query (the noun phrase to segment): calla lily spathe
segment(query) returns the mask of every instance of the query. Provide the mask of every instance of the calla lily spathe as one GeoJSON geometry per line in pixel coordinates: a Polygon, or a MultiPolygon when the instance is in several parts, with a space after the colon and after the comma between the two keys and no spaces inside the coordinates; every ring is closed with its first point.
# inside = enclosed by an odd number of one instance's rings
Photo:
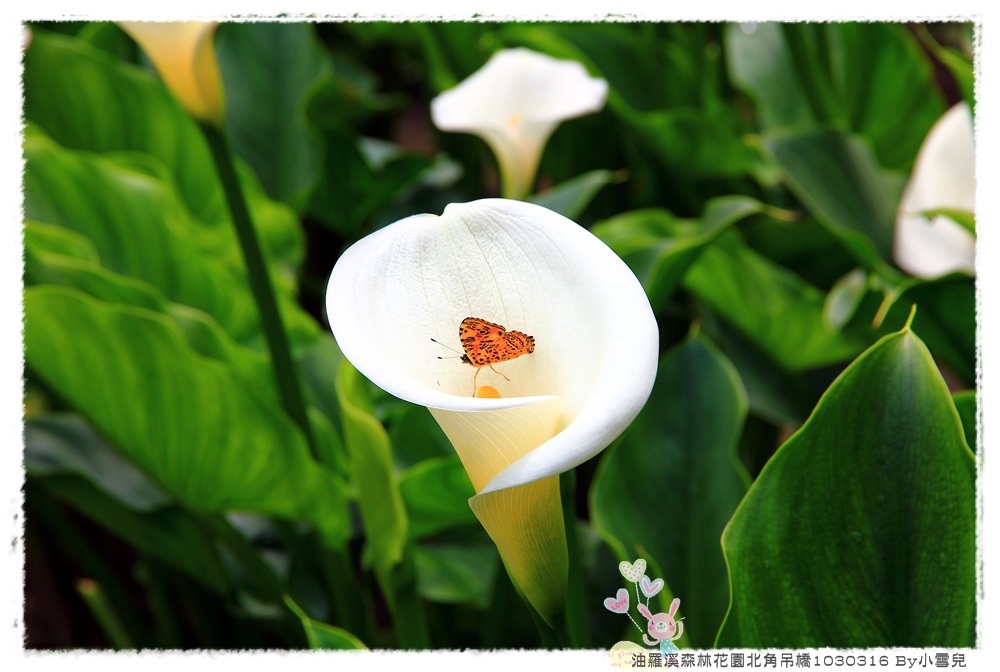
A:
{"type": "Polygon", "coordinates": [[[954,106],[937,121],[928,134],[919,151],[913,172],[900,202],[896,223],[894,256],[899,266],[914,276],[931,279],[957,270],[975,274],[975,236],[946,215],[924,216],[927,211],[947,210],[972,213],[975,205],[975,156],[972,117],[968,105],[963,102],[954,106]]]}
{"type": "Polygon", "coordinates": [[[441,216],[418,214],[381,229],[348,248],[334,267],[328,287],[327,306],[331,328],[346,358],[371,381],[399,398],[428,407],[457,450],[478,494],[469,503],[498,547],[512,576],[543,617],[555,611],[565,585],[565,544],[557,475],[580,464],[603,449],[629,425],[647,400],[655,377],[659,331],[646,295],[633,273],[603,242],[573,222],[541,206],[500,198],[448,205],[441,216]],[[432,338],[460,350],[458,324],[471,315],[535,336],[535,352],[495,366],[509,381],[485,368],[480,371],[479,382],[497,388],[502,399],[472,397],[473,368],[457,359],[439,359],[450,354],[432,338]]]}
{"type": "Polygon", "coordinates": [[[212,41],[218,22],[120,22],[120,26],[141,46],[168,87],[189,113],[200,120],[208,121],[221,126],[225,109],[222,82],[212,41]]]}
{"type": "Polygon", "coordinates": [[[444,92],[431,102],[432,121],[441,130],[473,133],[484,139],[496,155],[502,176],[504,197],[523,198],[529,195],[545,143],[561,121],[601,110],[607,97],[608,88],[605,80],[591,77],[582,65],[573,61],[560,60],[523,48],[500,50],[479,70],[457,86],[444,92]]]}

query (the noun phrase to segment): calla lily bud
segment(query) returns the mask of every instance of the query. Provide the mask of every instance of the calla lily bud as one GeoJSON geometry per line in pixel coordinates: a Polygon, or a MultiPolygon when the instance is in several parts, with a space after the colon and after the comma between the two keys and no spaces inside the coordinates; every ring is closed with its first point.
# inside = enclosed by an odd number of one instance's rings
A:
{"type": "Polygon", "coordinates": [[[212,42],[218,22],[120,22],[120,26],[141,46],[168,87],[190,114],[199,119],[221,126],[225,114],[224,94],[221,77],[212,42]]]}
{"type": "Polygon", "coordinates": [[[435,98],[431,104],[432,121],[440,130],[474,133],[489,144],[497,158],[502,178],[504,197],[522,199],[530,193],[544,146],[561,121],[601,110],[609,91],[605,80],[591,77],[582,65],[573,61],[560,60],[523,48],[498,51],[482,68],[458,85],[435,98]]]}
{"type": "MultiPolygon", "coordinates": [[[[499,548],[511,576],[542,616],[548,618],[559,607],[565,587],[566,547],[557,476],[599,453],[630,424],[649,396],[657,367],[658,328],[645,292],[633,273],[605,244],[579,225],[541,206],[502,198],[448,205],[441,216],[417,215],[394,223],[357,242],[344,253],[333,269],[326,296],[330,326],[346,358],[371,381],[399,398],[428,407],[456,449],[478,494],[469,503],[499,548]],[[486,346],[498,327],[522,333],[511,340],[507,355],[530,338],[534,348],[478,368],[469,353],[486,346]],[[460,340],[460,326],[467,317],[482,318],[481,329],[460,340]],[[474,377],[491,389],[483,396],[473,389],[474,377]],[[444,345],[466,353],[467,362],[448,352],[444,345]]],[[[507,346],[484,350],[496,356],[507,346]]]]}
{"type": "Polygon", "coordinates": [[[956,217],[972,221],[975,202],[975,153],[972,117],[968,105],[963,102],[954,106],[934,124],[920,148],[913,172],[902,197],[897,214],[894,256],[899,266],[914,276],[931,279],[957,270],[975,274],[975,235],[955,221],[956,217]]]}

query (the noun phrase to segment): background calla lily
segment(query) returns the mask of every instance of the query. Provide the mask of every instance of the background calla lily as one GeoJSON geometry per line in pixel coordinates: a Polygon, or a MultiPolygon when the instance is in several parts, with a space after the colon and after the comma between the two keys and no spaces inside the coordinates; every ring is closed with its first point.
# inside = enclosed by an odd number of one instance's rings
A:
{"type": "Polygon", "coordinates": [[[548,138],[562,121],[600,110],[606,100],[608,88],[605,80],[591,77],[583,66],[577,62],[561,60],[523,48],[498,51],[483,67],[457,86],[440,95],[431,102],[432,121],[441,130],[473,133],[484,139],[495,152],[502,176],[504,197],[521,199],[530,192],[540,158],[548,138]]]}
{"type": "Polygon", "coordinates": [[[326,301],[332,330],[346,357],[370,380],[397,397],[428,407],[455,447],[478,494],[469,503],[497,545],[513,578],[538,611],[547,618],[559,605],[565,584],[566,545],[558,489],[558,475],[597,454],[625,429],[646,402],[655,377],[659,332],[646,295],[633,273],[605,244],[570,220],[540,206],[497,198],[447,206],[442,216],[418,215],[399,221],[359,241],[343,254],[331,274],[326,301]],[[535,352],[496,366],[510,382],[484,368],[478,382],[496,387],[502,399],[472,397],[473,368],[455,359],[438,359],[448,353],[431,338],[460,349],[458,325],[466,316],[480,317],[535,336],[535,352]]]}
{"type": "Polygon", "coordinates": [[[931,278],[955,271],[975,272],[975,236],[947,215],[937,214],[929,217],[922,213],[944,210],[970,214],[975,210],[975,161],[972,117],[968,105],[963,102],[954,106],[936,122],[921,146],[912,175],[900,202],[895,235],[895,258],[900,267],[915,276],[931,278]]]}
{"type": "Polygon", "coordinates": [[[120,22],[121,27],[142,47],[169,88],[185,108],[196,118],[220,125],[224,118],[224,94],[219,70],[212,41],[218,22],[120,22]]]}

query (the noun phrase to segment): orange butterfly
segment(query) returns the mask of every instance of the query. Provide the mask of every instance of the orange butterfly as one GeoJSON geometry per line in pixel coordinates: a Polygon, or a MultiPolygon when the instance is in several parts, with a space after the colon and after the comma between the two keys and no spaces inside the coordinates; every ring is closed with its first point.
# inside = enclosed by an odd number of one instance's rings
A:
{"type": "Polygon", "coordinates": [[[519,331],[506,331],[505,327],[479,318],[468,317],[461,321],[459,329],[459,337],[465,352],[461,357],[462,362],[472,365],[477,369],[474,378],[474,396],[476,388],[476,379],[481,368],[487,366],[510,382],[505,375],[493,369],[492,365],[511,360],[534,351],[534,337],[519,331]]]}

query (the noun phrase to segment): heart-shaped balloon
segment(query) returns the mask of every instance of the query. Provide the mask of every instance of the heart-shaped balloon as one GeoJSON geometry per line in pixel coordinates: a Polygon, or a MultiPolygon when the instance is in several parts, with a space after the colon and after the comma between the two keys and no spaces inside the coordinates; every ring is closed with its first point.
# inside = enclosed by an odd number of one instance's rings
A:
{"type": "Polygon", "coordinates": [[[629,581],[634,583],[639,581],[644,574],[646,567],[646,561],[640,558],[636,560],[634,564],[623,560],[619,565],[619,569],[622,575],[629,581]]]}
{"type": "Polygon", "coordinates": [[[604,606],[609,610],[615,613],[627,613],[629,608],[629,596],[627,591],[624,587],[617,591],[616,597],[609,597],[604,600],[604,606]]]}
{"type": "Polygon", "coordinates": [[[659,578],[653,581],[652,581],[645,575],[641,577],[640,588],[643,594],[648,598],[655,596],[664,587],[664,580],[659,578]]]}

